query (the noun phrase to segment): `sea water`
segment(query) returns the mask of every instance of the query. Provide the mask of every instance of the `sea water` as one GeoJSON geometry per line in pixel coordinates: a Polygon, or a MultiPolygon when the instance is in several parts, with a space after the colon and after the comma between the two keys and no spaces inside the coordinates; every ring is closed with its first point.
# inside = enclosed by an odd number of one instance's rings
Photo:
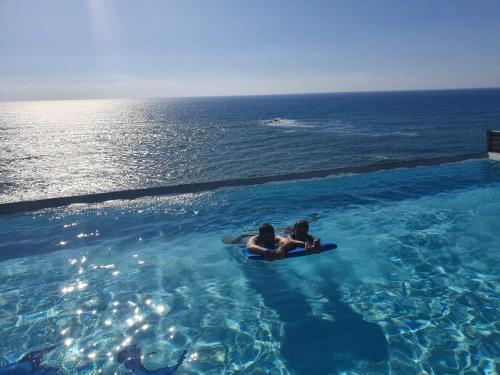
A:
{"type": "Polygon", "coordinates": [[[500,90],[455,90],[440,91],[328,94],[173,99],[56,101],[0,103],[0,203],[157,186],[255,176],[262,176],[377,163],[393,160],[405,160],[481,152],[485,150],[485,130],[500,128],[500,90]]]}

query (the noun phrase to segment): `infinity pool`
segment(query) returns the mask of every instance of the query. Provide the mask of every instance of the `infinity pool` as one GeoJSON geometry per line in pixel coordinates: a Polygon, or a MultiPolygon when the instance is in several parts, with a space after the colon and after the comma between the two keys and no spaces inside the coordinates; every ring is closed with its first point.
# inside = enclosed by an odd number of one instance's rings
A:
{"type": "Polygon", "coordinates": [[[57,348],[45,356],[46,363],[70,374],[127,373],[115,360],[117,350],[131,342],[141,345],[146,367],[155,368],[173,364],[185,348],[189,357],[176,374],[446,374],[495,374],[500,365],[500,287],[498,267],[500,260],[500,163],[473,161],[454,164],[214,191],[205,193],[126,201],[113,201],[98,205],[75,205],[59,209],[0,217],[0,356],[11,362],[33,349],[57,344],[57,348]],[[310,219],[312,233],[339,245],[338,250],[319,255],[276,262],[245,261],[240,254],[241,246],[226,243],[244,233],[252,233],[259,223],[267,221],[282,227],[299,218],[310,219]]]}

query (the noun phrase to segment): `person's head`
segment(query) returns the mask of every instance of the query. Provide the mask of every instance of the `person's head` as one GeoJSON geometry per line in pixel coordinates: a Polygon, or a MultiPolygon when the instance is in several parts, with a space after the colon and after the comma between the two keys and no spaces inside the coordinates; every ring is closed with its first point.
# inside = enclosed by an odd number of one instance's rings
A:
{"type": "Polygon", "coordinates": [[[308,234],[309,229],[309,225],[307,221],[305,220],[299,220],[294,224],[293,228],[293,232],[295,239],[300,240],[304,239],[308,234]]]}
{"type": "Polygon", "coordinates": [[[261,240],[265,243],[274,243],[275,239],[275,232],[274,228],[271,224],[267,223],[263,223],[259,228],[259,236],[261,240]]]}

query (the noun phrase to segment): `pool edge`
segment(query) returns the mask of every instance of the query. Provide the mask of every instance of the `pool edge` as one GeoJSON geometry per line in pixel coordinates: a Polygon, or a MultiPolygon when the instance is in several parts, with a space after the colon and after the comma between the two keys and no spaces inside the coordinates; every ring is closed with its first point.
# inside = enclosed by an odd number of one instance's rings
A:
{"type": "Polygon", "coordinates": [[[149,196],[156,196],[178,194],[195,193],[219,189],[219,188],[249,186],[277,182],[323,178],[347,174],[356,174],[403,168],[410,168],[460,162],[469,160],[488,159],[488,153],[479,153],[447,156],[403,161],[392,161],[358,166],[335,168],[305,172],[300,172],[277,175],[231,179],[206,182],[191,183],[156,187],[89,194],[6,203],[0,204],[0,215],[6,215],[64,206],[77,203],[82,203],[86,204],[99,203],[111,200],[131,200],[149,196]]]}

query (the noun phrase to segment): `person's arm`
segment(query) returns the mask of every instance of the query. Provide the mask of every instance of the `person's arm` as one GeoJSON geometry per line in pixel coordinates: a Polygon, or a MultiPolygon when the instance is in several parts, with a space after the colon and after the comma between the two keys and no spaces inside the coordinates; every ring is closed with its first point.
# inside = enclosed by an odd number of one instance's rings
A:
{"type": "Polygon", "coordinates": [[[296,243],[292,240],[288,238],[279,235],[275,237],[278,241],[279,245],[279,247],[277,251],[278,255],[278,259],[282,259],[287,252],[297,247],[296,243]]]}
{"type": "Polygon", "coordinates": [[[317,237],[310,235],[309,236],[311,243],[315,244],[315,243],[319,245],[320,243],[320,239],[317,237]]]}
{"type": "Polygon", "coordinates": [[[290,238],[287,239],[292,242],[294,245],[294,247],[301,247],[305,248],[306,244],[306,242],[301,241],[290,238]]]}
{"type": "Polygon", "coordinates": [[[246,246],[249,252],[262,255],[264,256],[266,260],[274,260],[276,257],[276,253],[273,251],[262,246],[257,244],[257,240],[258,236],[253,236],[247,241],[247,245],[246,246]]]}
{"type": "Polygon", "coordinates": [[[301,241],[290,238],[288,238],[288,241],[291,241],[294,245],[294,247],[301,247],[305,249],[307,254],[313,249],[317,252],[319,252],[320,248],[320,239],[313,236],[309,235],[308,234],[307,241],[301,241]]]}
{"type": "Polygon", "coordinates": [[[309,236],[312,243],[312,247],[314,252],[318,253],[321,252],[321,246],[320,239],[314,236],[310,236],[312,235],[309,236]]]}
{"type": "Polygon", "coordinates": [[[262,246],[257,244],[257,236],[252,236],[247,242],[247,248],[250,252],[263,255],[265,253],[270,251],[270,249],[268,249],[262,246]]]}

